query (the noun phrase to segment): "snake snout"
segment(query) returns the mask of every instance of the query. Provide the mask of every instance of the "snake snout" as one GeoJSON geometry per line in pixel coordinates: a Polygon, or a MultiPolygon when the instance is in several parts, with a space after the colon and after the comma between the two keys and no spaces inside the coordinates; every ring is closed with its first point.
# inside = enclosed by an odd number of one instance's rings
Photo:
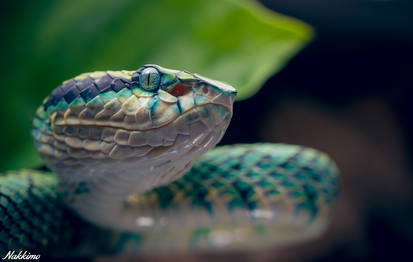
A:
{"type": "MultiPolygon", "coordinates": [[[[213,142],[217,143],[222,136],[229,124],[232,114],[233,105],[237,91],[233,87],[228,84],[184,71],[174,72],[175,78],[174,83],[160,88],[176,99],[176,104],[179,110],[179,116],[169,125],[184,126],[190,131],[188,131],[194,144],[199,144],[200,138],[209,135],[216,138],[213,142]]],[[[155,113],[155,117],[151,119],[156,125],[156,115],[162,116],[166,115],[162,108],[155,113]]],[[[158,68],[162,71],[164,69],[158,68]]],[[[168,72],[164,72],[166,75],[168,72]]]]}
{"type": "Polygon", "coordinates": [[[197,75],[194,75],[198,78],[198,82],[192,86],[193,91],[194,105],[193,111],[198,115],[192,117],[194,118],[199,117],[204,126],[203,128],[199,128],[199,133],[212,131],[218,137],[216,143],[220,140],[229,124],[232,114],[232,109],[236,94],[236,90],[232,87],[226,84],[213,80],[208,79],[197,75]]]}

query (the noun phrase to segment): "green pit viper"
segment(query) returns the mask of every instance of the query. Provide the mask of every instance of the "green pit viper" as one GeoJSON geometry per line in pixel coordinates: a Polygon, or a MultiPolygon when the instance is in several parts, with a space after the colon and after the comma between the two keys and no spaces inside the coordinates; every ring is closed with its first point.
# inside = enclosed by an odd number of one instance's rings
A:
{"type": "Polygon", "coordinates": [[[157,65],[145,65],[135,71],[102,71],[82,74],[61,84],[46,98],[35,114],[32,132],[35,146],[49,170],[27,170],[11,171],[0,175],[0,251],[23,250],[45,254],[85,254],[131,252],[158,250],[219,250],[257,248],[293,243],[316,237],[326,228],[337,193],[337,181],[338,171],[333,161],[326,155],[313,149],[293,145],[262,143],[224,146],[211,150],[220,140],[230,122],[236,90],[227,84],[185,71],[167,69],[157,65]]]}

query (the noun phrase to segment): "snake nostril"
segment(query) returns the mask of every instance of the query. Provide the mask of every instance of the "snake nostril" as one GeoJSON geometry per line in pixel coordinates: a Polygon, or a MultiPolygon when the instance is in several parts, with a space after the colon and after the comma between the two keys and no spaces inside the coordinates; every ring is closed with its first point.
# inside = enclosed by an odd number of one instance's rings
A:
{"type": "Polygon", "coordinates": [[[207,94],[209,91],[208,87],[205,85],[204,85],[202,89],[203,94],[207,94]]]}
{"type": "Polygon", "coordinates": [[[183,96],[189,92],[191,88],[187,85],[183,83],[179,83],[175,85],[167,92],[176,97],[178,97],[183,96]]]}

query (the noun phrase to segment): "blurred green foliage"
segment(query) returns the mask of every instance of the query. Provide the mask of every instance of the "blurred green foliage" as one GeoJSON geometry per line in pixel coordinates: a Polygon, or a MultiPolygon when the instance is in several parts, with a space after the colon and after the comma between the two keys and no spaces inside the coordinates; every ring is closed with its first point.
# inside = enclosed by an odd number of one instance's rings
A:
{"type": "Polygon", "coordinates": [[[0,171],[25,167],[32,167],[41,163],[34,149],[30,135],[31,119],[35,110],[52,90],[64,80],[84,72],[102,70],[136,69],[146,63],[155,63],[169,68],[184,69],[230,83],[239,90],[238,99],[244,99],[254,94],[265,81],[285,64],[312,36],[311,28],[299,21],[271,12],[255,2],[244,0],[160,0],[144,1],[122,0],[83,0],[57,1],[43,0],[39,1],[13,2],[8,13],[1,18],[2,49],[3,53],[2,66],[2,101],[0,105],[1,125],[0,131],[1,139],[0,171]]]}

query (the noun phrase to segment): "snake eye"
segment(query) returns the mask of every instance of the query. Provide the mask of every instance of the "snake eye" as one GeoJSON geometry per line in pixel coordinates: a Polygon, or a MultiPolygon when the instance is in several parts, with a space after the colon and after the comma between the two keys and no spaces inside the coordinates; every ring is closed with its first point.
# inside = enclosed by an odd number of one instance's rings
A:
{"type": "Polygon", "coordinates": [[[140,86],[144,89],[151,92],[156,91],[159,87],[160,79],[160,75],[157,69],[156,69],[152,67],[147,67],[149,68],[145,68],[141,73],[139,78],[140,86]]]}

